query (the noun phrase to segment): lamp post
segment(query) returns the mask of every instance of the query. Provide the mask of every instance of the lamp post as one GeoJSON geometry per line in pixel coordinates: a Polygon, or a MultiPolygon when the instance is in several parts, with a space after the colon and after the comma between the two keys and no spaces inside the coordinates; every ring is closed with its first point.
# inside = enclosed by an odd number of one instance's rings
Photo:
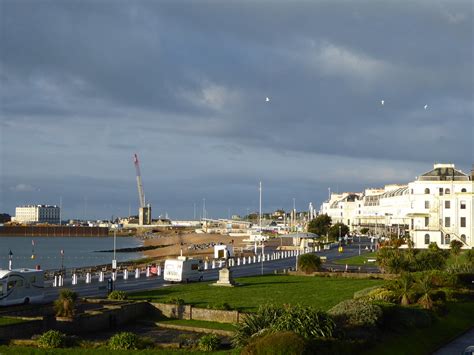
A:
{"type": "Polygon", "coordinates": [[[9,268],[7,269],[12,270],[12,258],[13,254],[11,250],[9,252],[9,268]]]}
{"type": "Polygon", "coordinates": [[[114,244],[113,255],[112,266],[112,270],[114,273],[117,268],[116,253],[116,230],[114,230],[114,244]]]}
{"type": "Polygon", "coordinates": [[[261,275],[263,275],[263,265],[265,256],[264,251],[264,242],[262,239],[261,244],[261,275]]]}
{"type": "Polygon", "coordinates": [[[64,250],[62,249],[60,250],[61,258],[61,273],[63,272],[64,266],[64,250]]]}
{"type": "Polygon", "coordinates": [[[360,233],[358,237],[359,241],[359,248],[358,253],[360,257],[361,254],[361,246],[360,233]]]}

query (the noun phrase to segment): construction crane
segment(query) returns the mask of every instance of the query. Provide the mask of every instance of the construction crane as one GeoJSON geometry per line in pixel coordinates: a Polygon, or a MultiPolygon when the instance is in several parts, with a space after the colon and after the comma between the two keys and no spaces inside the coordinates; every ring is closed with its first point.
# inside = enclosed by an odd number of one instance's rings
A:
{"type": "Polygon", "coordinates": [[[134,163],[136,170],[136,176],[138,191],[140,205],[140,209],[141,208],[145,207],[145,203],[143,187],[139,163],[138,156],[137,154],[134,154],[134,163]]]}
{"type": "Polygon", "coordinates": [[[150,204],[145,205],[145,199],[142,182],[138,156],[137,154],[134,154],[134,163],[136,170],[136,175],[138,192],[140,205],[139,210],[139,225],[150,225],[152,220],[151,215],[151,208],[150,204]]]}

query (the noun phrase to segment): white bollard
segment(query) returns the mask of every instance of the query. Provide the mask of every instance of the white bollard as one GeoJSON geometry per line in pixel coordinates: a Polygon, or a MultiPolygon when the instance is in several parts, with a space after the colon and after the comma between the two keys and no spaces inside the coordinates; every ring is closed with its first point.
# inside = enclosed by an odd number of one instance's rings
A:
{"type": "Polygon", "coordinates": [[[99,282],[103,282],[104,280],[104,272],[102,271],[100,271],[99,276],[99,282]]]}
{"type": "Polygon", "coordinates": [[[140,278],[140,270],[141,269],[137,268],[135,270],[135,277],[136,279],[140,278]]]}
{"type": "Polygon", "coordinates": [[[64,283],[64,280],[62,275],[60,275],[59,278],[59,287],[62,287],[64,283]]]}
{"type": "Polygon", "coordinates": [[[128,279],[128,272],[129,274],[128,269],[124,269],[123,275],[123,279],[126,280],[128,279]]]}
{"type": "Polygon", "coordinates": [[[72,276],[72,285],[77,285],[77,275],[74,273],[72,276]]]}
{"type": "Polygon", "coordinates": [[[147,267],[146,270],[146,277],[150,277],[151,273],[150,272],[150,267],[147,267]]]}
{"type": "Polygon", "coordinates": [[[242,257],[242,264],[245,265],[246,263],[246,258],[244,257],[242,257]]]}
{"type": "Polygon", "coordinates": [[[58,276],[56,275],[54,276],[53,287],[58,287],[58,276]]]}
{"type": "Polygon", "coordinates": [[[270,261],[270,254],[267,254],[267,261],[270,261]]]}
{"type": "Polygon", "coordinates": [[[85,279],[86,284],[90,284],[91,282],[91,276],[90,272],[87,272],[86,275],[86,281],[85,279]]]}
{"type": "Polygon", "coordinates": [[[161,276],[161,271],[162,273],[161,266],[162,265],[158,265],[157,270],[157,276],[161,276]]]}
{"type": "Polygon", "coordinates": [[[207,259],[204,264],[204,270],[208,270],[209,267],[207,259]]]}
{"type": "Polygon", "coordinates": [[[117,272],[115,271],[113,271],[111,275],[112,280],[115,281],[116,281],[117,276],[117,272]]]}
{"type": "Polygon", "coordinates": [[[213,259],[211,264],[211,268],[214,269],[216,268],[216,263],[214,259],[213,259]]]}
{"type": "Polygon", "coordinates": [[[250,255],[248,258],[248,264],[251,264],[252,262],[252,258],[250,255]]]}
{"type": "Polygon", "coordinates": [[[237,260],[237,266],[240,266],[241,260],[240,262],[240,257],[238,257],[237,260]]]}
{"type": "Polygon", "coordinates": [[[257,255],[257,262],[260,262],[261,260],[261,255],[259,255],[261,254],[257,255]]]}
{"type": "Polygon", "coordinates": [[[257,259],[257,257],[255,254],[253,257],[253,263],[256,263],[257,259]]]}

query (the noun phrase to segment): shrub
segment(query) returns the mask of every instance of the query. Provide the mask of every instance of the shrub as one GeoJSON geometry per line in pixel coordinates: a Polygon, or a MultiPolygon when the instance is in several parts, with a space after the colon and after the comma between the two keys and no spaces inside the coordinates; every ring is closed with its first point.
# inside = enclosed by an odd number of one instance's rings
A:
{"type": "Polygon", "coordinates": [[[60,292],[59,297],[54,303],[54,307],[56,312],[56,316],[61,317],[73,317],[75,312],[75,302],[77,299],[77,293],[69,289],[62,289],[60,292]]]}
{"type": "Polygon", "coordinates": [[[108,299],[111,300],[123,300],[127,299],[127,293],[123,291],[118,290],[114,290],[116,291],[112,291],[108,296],[108,299]]]}
{"type": "Polygon", "coordinates": [[[308,274],[319,270],[321,266],[321,260],[318,256],[314,254],[309,253],[307,254],[303,254],[298,257],[298,269],[308,274]]]}
{"type": "Polygon", "coordinates": [[[341,302],[328,311],[329,314],[335,317],[336,321],[343,327],[375,327],[380,321],[383,315],[381,307],[363,299],[356,300],[350,299],[341,302]]]}
{"type": "Polygon", "coordinates": [[[307,341],[299,335],[290,331],[283,332],[279,332],[271,333],[255,339],[242,350],[241,355],[298,355],[308,353],[307,345],[308,345],[307,341]]]}
{"type": "Polygon", "coordinates": [[[207,305],[208,310],[209,309],[222,310],[231,310],[234,308],[227,303],[225,302],[221,302],[216,304],[211,305],[207,305]]]}
{"type": "Polygon", "coordinates": [[[353,298],[356,299],[358,299],[363,298],[368,296],[368,294],[375,290],[380,288],[380,286],[373,286],[354,292],[353,298]]]}
{"type": "Polygon", "coordinates": [[[467,262],[471,264],[472,265],[474,265],[474,249],[470,249],[466,251],[466,258],[467,262]]]}
{"type": "Polygon", "coordinates": [[[220,339],[217,335],[213,334],[208,334],[201,337],[198,342],[198,346],[199,350],[204,351],[214,351],[218,349],[221,343],[220,339]]]}
{"type": "Polygon", "coordinates": [[[116,334],[110,338],[108,343],[108,347],[113,350],[134,350],[139,349],[140,341],[139,337],[135,334],[130,332],[121,332],[116,334]]]}
{"type": "Polygon", "coordinates": [[[410,273],[403,273],[400,278],[393,281],[389,284],[389,288],[393,291],[397,302],[399,302],[402,306],[406,306],[410,304],[413,293],[414,280],[410,273]]]}
{"type": "Polygon", "coordinates": [[[445,268],[448,255],[448,253],[442,250],[423,250],[418,252],[415,256],[415,260],[411,268],[412,271],[437,270],[441,270],[445,268]]]}
{"type": "Polygon", "coordinates": [[[433,301],[432,297],[433,291],[433,285],[430,274],[427,274],[423,276],[416,282],[416,287],[420,295],[418,302],[424,309],[432,309],[433,307],[433,301]]]}
{"type": "Polygon", "coordinates": [[[38,339],[37,342],[38,342],[38,346],[42,348],[57,348],[64,347],[66,343],[66,335],[58,331],[54,330],[49,330],[41,335],[38,339]]]}
{"type": "Polygon", "coordinates": [[[186,304],[185,303],[184,299],[177,297],[171,297],[164,300],[164,303],[169,304],[182,305],[186,304]]]}

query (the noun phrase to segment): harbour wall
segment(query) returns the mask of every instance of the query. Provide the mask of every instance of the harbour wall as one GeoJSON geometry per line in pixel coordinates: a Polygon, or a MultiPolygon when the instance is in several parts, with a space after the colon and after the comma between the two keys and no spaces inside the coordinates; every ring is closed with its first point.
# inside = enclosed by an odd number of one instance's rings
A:
{"type": "Polygon", "coordinates": [[[109,228],[105,227],[96,227],[74,226],[0,226],[0,236],[22,236],[29,237],[33,236],[60,237],[105,237],[109,235],[109,228]]]}

